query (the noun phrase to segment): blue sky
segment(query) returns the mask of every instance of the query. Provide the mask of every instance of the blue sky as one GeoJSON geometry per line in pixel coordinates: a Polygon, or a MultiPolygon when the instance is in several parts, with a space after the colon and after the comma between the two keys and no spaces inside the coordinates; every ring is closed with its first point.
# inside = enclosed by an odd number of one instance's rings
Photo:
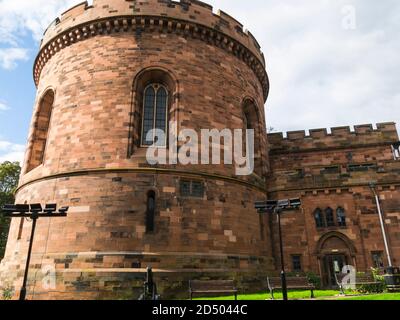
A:
{"type": "MultiPolygon", "coordinates": [[[[283,131],[393,121],[400,123],[400,54],[400,0],[377,1],[371,0],[208,0],[215,10],[221,9],[235,17],[257,37],[265,54],[271,83],[270,97],[266,105],[268,125],[279,131],[283,131]]],[[[0,0],[0,162],[7,160],[22,160],[35,98],[35,88],[32,78],[32,67],[43,30],[65,9],[82,1],[75,0],[0,0]]]]}
{"type": "MultiPolygon", "coordinates": [[[[34,57],[34,53],[37,46],[35,42],[30,36],[26,36],[22,40],[24,44],[32,50],[27,59],[19,62],[17,67],[8,69],[0,67],[0,102],[5,110],[0,110],[0,160],[7,153],[12,160],[20,160],[26,142],[35,96],[35,88],[32,77],[32,68],[34,57]]],[[[7,160],[5,157],[1,160],[7,160]]]]}

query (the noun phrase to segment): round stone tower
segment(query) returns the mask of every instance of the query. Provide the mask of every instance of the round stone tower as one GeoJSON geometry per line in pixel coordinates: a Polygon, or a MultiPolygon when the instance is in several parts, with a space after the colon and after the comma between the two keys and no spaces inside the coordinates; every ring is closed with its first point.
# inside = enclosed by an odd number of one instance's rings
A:
{"type": "MultiPolygon", "coordinates": [[[[268,96],[269,84],[263,55],[255,38],[236,20],[223,12],[213,13],[212,6],[196,0],[169,1],[94,0],[92,5],[84,3],[70,9],[52,23],[46,31],[34,67],[34,76],[37,93],[23,171],[16,197],[16,203],[54,203],[70,207],[68,218],[39,219],[33,247],[33,253],[29,276],[28,299],[90,299],[134,297],[139,293],[146,267],[153,267],[160,291],[166,298],[187,292],[187,280],[201,278],[236,279],[243,288],[263,276],[272,266],[269,222],[254,211],[253,202],[264,198],[268,165],[265,117],[263,106],[268,96]],[[191,128],[200,134],[201,129],[255,129],[255,171],[249,176],[237,176],[234,164],[188,164],[174,163],[151,165],[146,158],[149,142],[147,135],[151,128],[170,128],[175,122],[177,132],[191,128]]],[[[2,282],[14,286],[17,294],[21,285],[31,225],[30,221],[13,219],[6,254],[0,268],[2,282]]],[[[170,141],[165,141],[166,153],[170,151],[170,141]]]]}

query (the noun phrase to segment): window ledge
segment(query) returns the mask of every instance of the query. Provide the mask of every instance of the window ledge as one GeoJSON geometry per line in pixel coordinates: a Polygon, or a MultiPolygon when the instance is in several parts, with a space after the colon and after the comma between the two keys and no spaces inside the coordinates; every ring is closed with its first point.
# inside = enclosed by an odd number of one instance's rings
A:
{"type": "Polygon", "coordinates": [[[348,228],[348,226],[335,226],[333,227],[321,227],[316,229],[320,232],[328,231],[341,230],[349,229],[348,228]]]}

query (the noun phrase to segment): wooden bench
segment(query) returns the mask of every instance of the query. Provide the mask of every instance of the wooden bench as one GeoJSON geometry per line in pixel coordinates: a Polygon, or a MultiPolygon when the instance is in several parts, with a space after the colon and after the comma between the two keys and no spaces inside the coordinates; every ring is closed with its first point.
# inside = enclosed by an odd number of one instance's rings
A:
{"type": "Polygon", "coordinates": [[[230,280],[208,280],[206,281],[196,280],[189,281],[189,286],[190,300],[192,300],[194,294],[234,294],[236,301],[237,299],[238,290],[236,289],[234,281],[230,280]]]}
{"type": "MultiPolygon", "coordinates": [[[[356,288],[363,285],[377,285],[381,284],[380,282],[375,280],[373,275],[371,274],[368,274],[364,275],[357,275],[355,279],[356,280],[354,284],[353,284],[356,288]]],[[[344,289],[344,287],[343,280],[349,274],[342,274],[344,273],[336,274],[335,272],[335,279],[338,286],[340,290],[340,293],[344,295],[345,294],[344,289]]]]}
{"type": "MultiPolygon", "coordinates": [[[[287,285],[287,289],[290,290],[308,290],[312,291],[310,296],[313,300],[314,294],[315,286],[309,282],[308,278],[304,277],[290,277],[286,278],[287,285]]],[[[281,290],[282,288],[281,278],[277,277],[276,278],[272,277],[268,277],[267,279],[268,285],[272,300],[274,300],[274,291],[277,290],[281,290]]]]}

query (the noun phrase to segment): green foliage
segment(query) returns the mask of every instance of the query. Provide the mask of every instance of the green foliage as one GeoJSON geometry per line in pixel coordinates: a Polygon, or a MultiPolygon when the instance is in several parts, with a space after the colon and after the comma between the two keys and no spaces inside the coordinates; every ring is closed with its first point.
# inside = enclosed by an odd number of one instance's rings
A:
{"type": "Polygon", "coordinates": [[[365,284],[357,286],[357,292],[364,294],[369,293],[382,293],[385,291],[386,287],[385,283],[379,282],[375,284],[365,284]]]}
{"type": "MultiPolygon", "coordinates": [[[[12,162],[5,162],[0,165],[0,207],[6,204],[14,202],[14,193],[17,186],[21,168],[18,162],[10,163],[12,162]]],[[[0,260],[3,258],[7,241],[10,222],[10,219],[4,217],[0,215],[0,260]]]]}
{"type": "Polygon", "coordinates": [[[5,162],[1,164],[0,165],[0,193],[6,195],[8,195],[13,194],[17,186],[21,170],[20,166],[18,162],[10,163],[12,162],[5,162]]]}
{"type": "Polygon", "coordinates": [[[12,286],[8,285],[6,287],[0,288],[1,291],[0,300],[11,300],[14,294],[14,288],[12,286]]]}
{"type": "Polygon", "coordinates": [[[0,216],[0,262],[3,257],[4,257],[6,245],[7,244],[8,234],[10,226],[11,219],[0,216]]]}
{"type": "Polygon", "coordinates": [[[321,280],[320,276],[312,272],[289,272],[285,275],[288,277],[307,277],[309,282],[314,285],[317,289],[320,289],[321,287],[321,280]]]}
{"type": "Polygon", "coordinates": [[[385,282],[385,280],[384,276],[380,274],[380,270],[376,268],[371,268],[371,271],[373,276],[375,280],[383,283],[385,282]]]}
{"type": "Polygon", "coordinates": [[[321,287],[321,277],[316,274],[312,272],[309,272],[305,274],[310,282],[310,283],[314,284],[314,286],[318,289],[322,288],[321,287]]]}
{"type": "MultiPolygon", "coordinates": [[[[383,276],[379,275],[379,269],[377,269],[371,268],[371,270],[374,280],[378,282],[375,284],[368,284],[358,285],[356,291],[354,291],[363,294],[378,293],[382,293],[386,290],[386,286],[385,281],[383,276]]],[[[364,276],[367,274],[364,272],[358,272],[356,277],[361,276],[359,277],[364,276]]]]}

